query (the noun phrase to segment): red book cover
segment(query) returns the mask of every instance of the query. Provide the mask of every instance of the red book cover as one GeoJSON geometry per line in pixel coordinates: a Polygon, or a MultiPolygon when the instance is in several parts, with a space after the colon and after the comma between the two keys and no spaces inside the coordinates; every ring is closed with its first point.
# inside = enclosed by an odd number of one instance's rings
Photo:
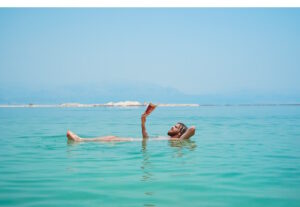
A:
{"type": "Polygon", "coordinates": [[[149,115],[156,107],[157,106],[151,103],[150,102],[144,114],[149,115]]]}

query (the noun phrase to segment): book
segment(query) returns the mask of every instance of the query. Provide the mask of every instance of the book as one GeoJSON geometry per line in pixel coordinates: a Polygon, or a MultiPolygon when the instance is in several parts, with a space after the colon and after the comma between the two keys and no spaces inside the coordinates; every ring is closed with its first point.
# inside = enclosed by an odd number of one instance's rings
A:
{"type": "Polygon", "coordinates": [[[150,103],[149,104],[147,107],[146,111],[143,113],[148,116],[148,114],[149,116],[151,112],[155,109],[157,105],[150,103]]]}

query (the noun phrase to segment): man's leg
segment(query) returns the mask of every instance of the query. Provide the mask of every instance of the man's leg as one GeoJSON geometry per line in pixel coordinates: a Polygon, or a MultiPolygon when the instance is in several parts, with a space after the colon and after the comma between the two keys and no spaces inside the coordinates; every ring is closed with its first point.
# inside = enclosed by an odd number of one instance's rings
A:
{"type": "Polygon", "coordinates": [[[116,142],[129,141],[134,141],[134,139],[132,138],[121,138],[114,136],[108,136],[92,138],[82,138],[77,135],[74,133],[68,130],[67,132],[67,136],[69,140],[72,140],[78,142],[95,142],[100,141],[105,142],[118,141],[116,142]]]}

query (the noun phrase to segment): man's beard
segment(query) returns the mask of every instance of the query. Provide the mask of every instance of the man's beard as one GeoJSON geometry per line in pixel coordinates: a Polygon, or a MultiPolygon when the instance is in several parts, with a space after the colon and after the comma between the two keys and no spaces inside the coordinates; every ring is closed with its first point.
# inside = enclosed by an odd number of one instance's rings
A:
{"type": "Polygon", "coordinates": [[[171,137],[176,135],[178,133],[172,132],[168,132],[168,135],[171,136],[171,137]]]}

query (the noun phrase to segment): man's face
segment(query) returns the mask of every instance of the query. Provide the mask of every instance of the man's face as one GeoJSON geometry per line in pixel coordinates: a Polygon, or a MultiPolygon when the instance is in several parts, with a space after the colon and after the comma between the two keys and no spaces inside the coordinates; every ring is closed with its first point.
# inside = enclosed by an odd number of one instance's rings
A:
{"type": "Polygon", "coordinates": [[[181,129],[181,125],[179,124],[175,124],[177,125],[172,126],[170,130],[168,131],[168,135],[172,137],[178,135],[179,134],[181,129]]]}

